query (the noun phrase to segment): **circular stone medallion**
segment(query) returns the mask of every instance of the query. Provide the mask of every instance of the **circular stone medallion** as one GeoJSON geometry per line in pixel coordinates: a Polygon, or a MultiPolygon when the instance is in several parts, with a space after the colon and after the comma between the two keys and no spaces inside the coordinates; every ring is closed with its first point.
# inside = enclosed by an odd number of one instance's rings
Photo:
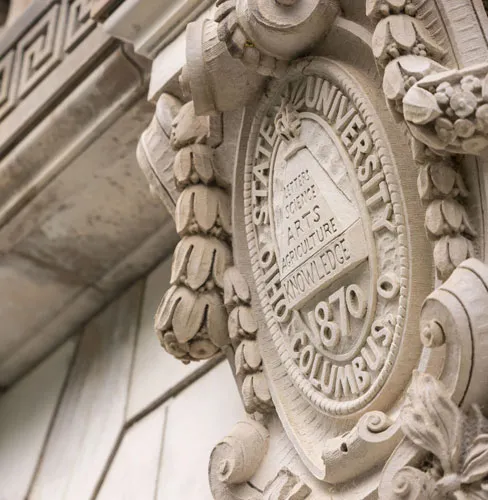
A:
{"type": "Polygon", "coordinates": [[[244,201],[247,236],[255,281],[270,332],[282,363],[295,386],[310,403],[323,413],[337,417],[352,415],[369,405],[385,385],[396,363],[404,330],[409,279],[408,262],[409,248],[399,179],[390,159],[374,108],[352,79],[334,63],[324,60],[305,70],[293,70],[287,78],[272,87],[270,95],[263,100],[253,121],[246,162],[244,201]]]}

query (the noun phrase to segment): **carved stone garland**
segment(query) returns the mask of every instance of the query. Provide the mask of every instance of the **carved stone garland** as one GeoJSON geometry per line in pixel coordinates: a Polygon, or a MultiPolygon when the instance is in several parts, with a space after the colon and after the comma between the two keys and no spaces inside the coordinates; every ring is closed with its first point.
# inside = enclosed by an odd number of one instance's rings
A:
{"type": "Polygon", "coordinates": [[[251,306],[251,295],[249,286],[236,267],[232,267],[227,269],[224,275],[224,302],[229,312],[228,325],[229,334],[235,353],[235,369],[240,385],[245,408],[248,414],[268,414],[274,407],[263,370],[262,359],[256,339],[258,328],[251,306]]]}
{"type": "Polygon", "coordinates": [[[227,316],[223,302],[224,272],[232,263],[230,205],[228,193],[220,186],[215,166],[214,150],[206,142],[206,134],[201,122],[194,114],[193,103],[189,102],[183,106],[173,122],[171,141],[173,147],[177,152],[173,166],[176,185],[181,192],[176,205],[175,218],[177,232],[182,238],[174,251],[171,280],[171,287],[165,295],[156,315],[155,326],[163,347],[171,354],[185,363],[210,358],[229,342],[226,322],[227,316]]]}
{"type": "Polygon", "coordinates": [[[416,16],[417,9],[411,0],[367,0],[367,14],[377,23],[373,37],[373,52],[380,68],[384,70],[383,89],[391,110],[397,118],[404,120],[413,138],[412,144],[414,157],[421,168],[418,183],[420,197],[427,205],[425,224],[429,237],[435,241],[434,260],[439,280],[446,280],[460,263],[473,255],[472,239],[477,235],[469,222],[463,200],[469,195],[458,168],[460,154],[479,154],[488,147],[488,74],[488,65],[467,70],[449,70],[435,61],[442,59],[444,53],[416,16]]]}
{"type": "MultiPolygon", "coordinates": [[[[263,369],[262,360],[256,340],[258,328],[251,306],[251,294],[248,284],[236,267],[229,267],[224,274],[224,302],[229,313],[228,322],[228,330],[235,361],[235,371],[246,411],[250,417],[247,421],[239,422],[229,435],[222,440],[213,450],[210,460],[209,474],[211,488],[215,498],[221,500],[243,499],[248,500],[261,500],[264,495],[245,483],[251,479],[267,452],[269,436],[266,426],[267,416],[274,408],[267,381],[263,369]]],[[[290,496],[290,500],[295,498],[299,500],[306,497],[290,496]]]]}
{"type": "MultiPolygon", "coordinates": [[[[251,297],[249,287],[240,273],[232,264],[230,205],[229,197],[219,176],[215,161],[212,132],[207,117],[196,116],[192,100],[179,108],[178,100],[163,94],[159,101],[154,119],[139,143],[138,157],[152,189],[167,205],[169,196],[160,187],[166,168],[161,151],[168,140],[168,122],[175,113],[171,126],[170,143],[176,153],[173,166],[175,184],[180,193],[175,210],[175,225],[181,239],[174,252],[170,288],[164,297],[155,316],[155,329],[165,350],[184,363],[210,358],[221,349],[234,356],[237,376],[246,411],[251,418],[237,424],[232,433],[215,447],[210,464],[211,487],[216,498],[262,499],[262,494],[246,484],[255,472],[267,451],[269,434],[265,424],[267,415],[274,409],[256,340],[258,327],[250,305],[251,297]]],[[[306,498],[310,489],[288,471],[283,471],[270,487],[291,493],[289,499],[300,500],[306,498]]]]}

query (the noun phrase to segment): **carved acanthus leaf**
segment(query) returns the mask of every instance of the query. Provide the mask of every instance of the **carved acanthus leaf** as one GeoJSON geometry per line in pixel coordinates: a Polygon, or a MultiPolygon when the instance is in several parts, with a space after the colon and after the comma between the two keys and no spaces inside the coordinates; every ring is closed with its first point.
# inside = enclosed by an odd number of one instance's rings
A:
{"type": "Polygon", "coordinates": [[[439,383],[431,376],[414,373],[411,386],[407,396],[407,401],[402,413],[402,428],[406,436],[418,446],[434,454],[440,461],[445,474],[450,474],[458,468],[461,450],[462,426],[462,419],[459,409],[445,392],[439,389],[439,383]]]}
{"type": "Polygon", "coordinates": [[[452,401],[448,393],[441,383],[428,374],[415,373],[407,397],[407,401],[401,413],[402,428],[407,438],[420,449],[430,453],[427,465],[420,469],[405,467],[396,474],[388,499],[429,500],[453,499],[460,500],[488,499],[488,433],[486,433],[488,422],[476,406],[466,416],[452,401]]]}

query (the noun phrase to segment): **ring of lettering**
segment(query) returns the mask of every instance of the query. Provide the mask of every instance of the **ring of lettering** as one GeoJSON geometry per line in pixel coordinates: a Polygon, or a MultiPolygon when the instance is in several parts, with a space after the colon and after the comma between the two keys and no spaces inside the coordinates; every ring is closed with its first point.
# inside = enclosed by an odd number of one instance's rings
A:
{"type": "Polygon", "coordinates": [[[244,204],[248,242],[256,285],[270,331],[283,363],[296,386],[311,403],[327,414],[335,416],[350,415],[370,404],[384,385],[395,363],[405,319],[408,282],[407,258],[408,252],[399,182],[378,129],[373,107],[350,78],[332,63],[324,62],[322,71],[307,75],[307,69],[276,84],[269,96],[263,100],[253,122],[246,163],[244,204]]]}

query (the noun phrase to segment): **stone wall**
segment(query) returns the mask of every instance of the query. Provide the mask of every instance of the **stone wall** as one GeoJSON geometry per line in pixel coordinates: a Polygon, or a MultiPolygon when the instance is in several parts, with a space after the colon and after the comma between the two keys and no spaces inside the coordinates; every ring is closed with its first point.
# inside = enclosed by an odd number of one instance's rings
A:
{"type": "Polygon", "coordinates": [[[153,329],[153,319],[160,296],[169,282],[170,263],[165,261],[145,279],[135,284],[4,394],[0,397],[0,496],[1,500],[122,499],[171,499],[200,500],[212,498],[208,484],[207,471],[210,453],[215,444],[244,414],[230,367],[222,358],[186,366],[175,360],[160,347],[153,329]]]}

